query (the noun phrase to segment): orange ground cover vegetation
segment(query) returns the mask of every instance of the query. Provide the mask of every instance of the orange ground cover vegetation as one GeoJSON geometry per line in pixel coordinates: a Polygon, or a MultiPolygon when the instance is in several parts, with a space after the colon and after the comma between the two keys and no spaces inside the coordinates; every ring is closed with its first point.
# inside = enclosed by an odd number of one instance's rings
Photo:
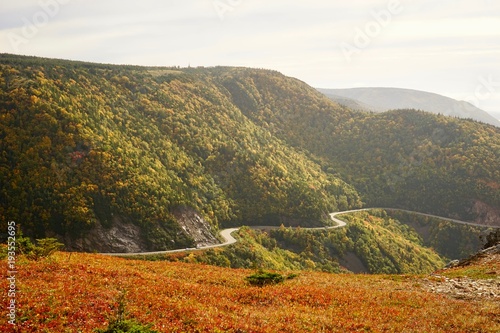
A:
{"type": "MultiPolygon", "coordinates": [[[[495,303],[456,300],[426,292],[419,286],[419,276],[379,276],[299,272],[298,277],[278,285],[262,287],[252,287],[244,280],[252,271],[221,268],[195,264],[136,261],[91,254],[57,253],[51,259],[36,261],[18,261],[17,290],[18,312],[16,326],[11,326],[3,314],[0,320],[0,332],[91,332],[96,328],[105,328],[115,309],[120,293],[125,292],[128,315],[160,332],[267,332],[271,333],[286,332],[500,332],[500,307],[495,303]]],[[[0,298],[6,314],[7,293],[3,292],[0,298]]],[[[2,278],[1,289],[7,290],[7,280],[2,278]]]]}

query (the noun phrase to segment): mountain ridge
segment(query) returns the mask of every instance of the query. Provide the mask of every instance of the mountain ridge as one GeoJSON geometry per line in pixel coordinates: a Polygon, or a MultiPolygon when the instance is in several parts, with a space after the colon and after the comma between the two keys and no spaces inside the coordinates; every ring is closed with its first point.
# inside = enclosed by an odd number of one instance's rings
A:
{"type": "Polygon", "coordinates": [[[383,112],[395,109],[418,109],[434,113],[457,117],[465,119],[469,118],[500,127],[500,121],[490,114],[465,101],[460,101],[435,93],[411,89],[387,87],[358,87],[360,88],[337,89],[326,89],[318,88],[318,90],[328,96],[333,100],[342,102],[345,98],[347,103],[357,103],[363,106],[364,110],[375,112],[383,112]]]}
{"type": "Polygon", "coordinates": [[[481,214],[472,211],[473,202],[482,202],[483,211],[499,205],[499,156],[494,152],[500,141],[499,128],[470,121],[412,111],[396,111],[375,115],[357,112],[339,105],[298,79],[287,77],[275,71],[228,67],[201,68],[151,67],[107,65],[0,54],[0,148],[1,216],[3,221],[18,220],[30,237],[61,236],[70,244],[100,223],[107,231],[118,221],[138,227],[146,250],[194,247],[196,240],[174,214],[179,207],[189,207],[208,223],[204,226],[215,234],[218,228],[246,224],[262,224],[315,226],[324,225],[331,211],[359,208],[365,202],[370,205],[401,207],[481,221],[481,214]]]}
{"type": "Polygon", "coordinates": [[[335,196],[342,196],[345,207],[359,206],[360,202],[354,189],[339,179],[325,173],[302,153],[273,137],[264,129],[254,125],[221,93],[222,86],[213,83],[207,71],[226,71],[230,69],[182,70],[99,65],[9,56],[4,56],[2,64],[2,122],[1,135],[10,139],[2,141],[2,181],[3,185],[1,216],[20,221],[28,235],[41,238],[49,232],[65,235],[66,243],[93,228],[98,221],[106,228],[112,227],[117,219],[127,224],[138,224],[149,249],[195,246],[190,234],[183,230],[173,212],[178,206],[188,206],[199,212],[214,231],[223,223],[254,223],[321,224],[327,213],[337,206],[335,196]],[[23,201],[31,196],[37,200],[23,201]]]}

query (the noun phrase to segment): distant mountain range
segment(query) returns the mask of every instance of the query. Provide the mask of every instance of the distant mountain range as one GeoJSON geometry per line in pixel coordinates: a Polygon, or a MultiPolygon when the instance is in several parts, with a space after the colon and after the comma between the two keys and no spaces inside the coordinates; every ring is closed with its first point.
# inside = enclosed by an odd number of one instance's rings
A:
{"type": "Polygon", "coordinates": [[[321,92],[336,102],[352,109],[375,112],[383,112],[396,109],[417,109],[433,113],[467,119],[468,118],[500,127],[500,121],[488,113],[465,101],[458,101],[438,94],[415,90],[396,88],[374,88],[330,89],[317,89],[321,92]]]}

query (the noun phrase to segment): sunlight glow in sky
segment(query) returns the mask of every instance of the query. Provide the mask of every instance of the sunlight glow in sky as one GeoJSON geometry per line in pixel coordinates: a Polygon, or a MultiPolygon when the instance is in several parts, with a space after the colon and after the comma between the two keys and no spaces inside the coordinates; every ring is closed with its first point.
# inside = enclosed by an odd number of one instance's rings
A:
{"type": "Polygon", "coordinates": [[[105,63],[166,66],[240,66],[273,69],[302,80],[315,87],[330,88],[373,87],[399,87],[433,92],[461,100],[466,100],[500,118],[500,0],[368,0],[350,1],[312,0],[308,1],[286,0],[146,0],[139,1],[121,0],[0,0],[0,52],[105,63]]]}

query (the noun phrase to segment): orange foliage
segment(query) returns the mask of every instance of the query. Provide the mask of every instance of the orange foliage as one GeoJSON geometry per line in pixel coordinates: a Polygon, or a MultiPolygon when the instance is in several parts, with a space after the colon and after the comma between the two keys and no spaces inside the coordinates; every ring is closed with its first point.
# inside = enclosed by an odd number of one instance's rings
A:
{"type": "MultiPolygon", "coordinates": [[[[500,323],[491,319],[500,317],[500,309],[492,303],[459,301],[428,293],[419,288],[416,277],[402,276],[335,275],[323,273],[303,272],[296,278],[276,286],[252,287],[244,280],[250,271],[180,263],[135,261],[97,255],[58,253],[52,259],[36,262],[18,261],[17,292],[18,310],[16,327],[10,327],[3,314],[0,320],[0,332],[36,332],[91,332],[96,328],[105,328],[117,304],[117,298],[122,291],[126,291],[126,306],[130,316],[145,324],[153,323],[153,329],[163,332],[336,332],[499,332],[500,323]]],[[[1,290],[7,290],[7,279],[1,279],[1,290]]],[[[5,305],[8,296],[2,292],[0,298],[5,305]]]]}

